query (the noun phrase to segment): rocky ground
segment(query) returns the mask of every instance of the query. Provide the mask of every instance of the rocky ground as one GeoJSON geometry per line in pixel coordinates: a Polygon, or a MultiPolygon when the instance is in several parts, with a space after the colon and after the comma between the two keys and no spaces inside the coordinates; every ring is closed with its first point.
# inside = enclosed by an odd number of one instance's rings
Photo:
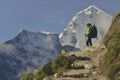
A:
{"type": "Polygon", "coordinates": [[[99,72],[99,66],[101,61],[104,57],[104,55],[107,50],[105,47],[90,47],[86,48],[86,50],[79,52],[71,52],[65,51],[61,52],[68,56],[74,55],[75,57],[76,55],[76,59],[71,65],[71,69],[68,69],[64,71],[61,73],[56,73],[52,78],[48,79],[49,78],[44,78],[44,80],[104,80],[108,79],[104,76],[100,74],[102,73],[99,72]]]}

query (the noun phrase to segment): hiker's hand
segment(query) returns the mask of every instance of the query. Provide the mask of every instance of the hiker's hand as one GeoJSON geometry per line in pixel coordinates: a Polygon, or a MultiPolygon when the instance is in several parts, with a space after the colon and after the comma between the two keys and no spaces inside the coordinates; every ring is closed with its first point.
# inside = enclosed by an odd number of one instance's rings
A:
{"type": "Polygon", "coordinates": [[[96,39],[98,40],[98,36],[96,39]]]}
{"type": "Polygon", "coordinates": [[[87,37],[87,34],[84,35],[87,37]]]}

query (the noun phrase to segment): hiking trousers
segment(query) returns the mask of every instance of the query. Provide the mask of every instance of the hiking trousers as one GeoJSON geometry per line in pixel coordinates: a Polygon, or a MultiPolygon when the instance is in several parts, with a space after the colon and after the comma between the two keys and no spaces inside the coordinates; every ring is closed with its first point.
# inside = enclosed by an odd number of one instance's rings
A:
{"type": "Polygon", "coordinates": [[[92,46],[92,40],[91,36],[88,36],[87,38],[86,45],[88,46],[92,46]]]}

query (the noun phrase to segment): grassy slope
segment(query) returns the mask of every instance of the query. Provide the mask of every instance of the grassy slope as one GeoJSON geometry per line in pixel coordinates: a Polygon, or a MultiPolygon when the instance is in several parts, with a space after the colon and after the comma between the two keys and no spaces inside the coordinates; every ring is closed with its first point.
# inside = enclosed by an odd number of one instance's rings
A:
{"type": "Polygon", "coordinates": [[[119,78],[120,74],[120,13],[119,13],[115,16],[114,16],[112,24],[107,34],[104,39],[104,43],[108,49],[108,52],[107,52],[105,57],[102,63],[102,64],[101,68],[103,73],[110,77],[111,80],[118,80],[119,79],[120,80],[120,76],[119,78]]]}

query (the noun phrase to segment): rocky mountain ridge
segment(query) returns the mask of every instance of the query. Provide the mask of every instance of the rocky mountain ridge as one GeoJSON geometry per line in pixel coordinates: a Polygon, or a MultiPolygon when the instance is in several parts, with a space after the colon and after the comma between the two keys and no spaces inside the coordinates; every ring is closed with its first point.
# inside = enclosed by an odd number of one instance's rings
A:
{"type": "Polygon", "coordinates": [[[61,52],[62,48],[62,47],[59,41],[58,34],[38,32],[34,32],[25,30],[22,30],[17,36],[1,45],[0,46],[0,62],[1,62],[0,66],[0,70],[2,74],[0,74],[0,80],[18,80],[21,75],[35,70],[42,66],[48,62],[53,61],[56,56],[61,52]]]}

